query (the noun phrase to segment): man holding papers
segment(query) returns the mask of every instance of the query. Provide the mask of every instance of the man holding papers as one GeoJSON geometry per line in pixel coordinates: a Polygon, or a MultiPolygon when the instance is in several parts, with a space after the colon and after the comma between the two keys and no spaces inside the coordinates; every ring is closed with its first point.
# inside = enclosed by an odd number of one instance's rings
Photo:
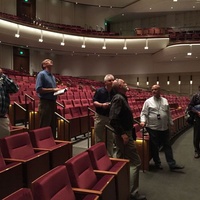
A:
{"type": "Polygon", "coordinates": [[[60,91],[61,89],[56,87],[56,81],[54,76],[52,72],[53,61],[49,59],[45,59],[42,63],[42,68],[43,70],[38,73],[36,81],[36,90],[40,99],[39,109],[40,119],[40,127],[52,126],[51,127],[54,137],[55,139],[56,137],[56,123],[55,116],[54,112],[56,111],[56,102],[57,96],[55,93],[60,91]]]}

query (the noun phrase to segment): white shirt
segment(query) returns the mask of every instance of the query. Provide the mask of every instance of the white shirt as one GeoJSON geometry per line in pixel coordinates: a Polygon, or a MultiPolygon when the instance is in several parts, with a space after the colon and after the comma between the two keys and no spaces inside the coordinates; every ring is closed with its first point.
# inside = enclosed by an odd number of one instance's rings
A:
{"type": "Polygon", "coordinates": [[[153,96],[154,97],[151,97],[145,101],[141,112],[140,118],[141,122],[145,122],[147,127],[151,128],[149,129],[164,131],[168,129],[169,128],[169,124],[173,125],[173,123],[170,112],[169,105],[167,99],[163,97],[157,98],[153,96]],[[158,119],[159,118],[161,119],[158,119]]]}

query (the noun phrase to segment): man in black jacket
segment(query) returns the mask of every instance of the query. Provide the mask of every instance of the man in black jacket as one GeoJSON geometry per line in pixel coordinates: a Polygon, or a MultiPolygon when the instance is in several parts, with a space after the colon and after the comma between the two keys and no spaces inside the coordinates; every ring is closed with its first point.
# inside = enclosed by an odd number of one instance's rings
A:
{"type": "Polygon", "coordinates": [[[130,161],[130,185],[131,199],[138,200],[143,200],[147,198],[143,195],[138,194],[139,184],[139,171],[141,163],[141,161],[136,148],[132,135],[133,125],[133,121],[134,123],[132,112],[128,104],[126,93],[128,89],[128,87],[124,80],[120,79],[116,79],[113,83],[113,89],[116,93],[112,99],[111,104],[110,112],[109,116],[110,120],[110,125],[114,128],[116,141],[116,144],[118,148],[117,157],[122,158],[129,159],[130,161]]]}

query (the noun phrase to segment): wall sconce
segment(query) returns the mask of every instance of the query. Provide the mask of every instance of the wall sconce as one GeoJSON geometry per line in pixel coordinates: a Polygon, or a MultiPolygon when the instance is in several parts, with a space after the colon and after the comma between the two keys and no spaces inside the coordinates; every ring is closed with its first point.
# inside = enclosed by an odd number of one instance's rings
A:
{"type": "Polygon", "coordinates": [[[62,46],[66,45],[65,44],[64,37],[64,33],[62,37],[62,42],[59,44],[62,46]]]}
{"type": "Polygon", "coordinates": [[[147,77],[146,85],[149,85],[149,77],[147,77]]]}
{"type": "Polygon", "coordinates": [[[181,76],[179,76],[178,85],[181,85],[181,76]]]}
{"type": "Polygon", "coordinates": [[[170,80],[168,75],[167,81],[167,85],[170,85],[170,80]]]}
{"type": "Polygon", "coordinates": [[[190,77],[190,85],[192,85],[193,84],[192,75],[190,77]]]}
{"type": "Polygon", "coordinates": [[[17,25],[17,33],[15,35],[16,38],[19,38],[20,37],[19,32],[19,25],[17,25]]]}
{"type": "Polygon", "coordinates": [[[192,56],[192,44],[190,44],[190,50],[187,54],[187,56],[192,56]]]}
{"type": "Polygon", "coordinates": [[[43,30],[41,30],[41,36],[39,40],[39,42],[43,42],[43,30]]]}
{"type": "Polygon", "coordinates": [[[106,42],[104,37],[104,44],[102,48],[102,49],[106,49],[106,42]]]}
{"type": "Polygon", "coordinates": [[[139,77],[137,77],[137,83],[136,83],[138,87],[139,85],[139,77]]]}
{"type": "Polygon", "coordinates": [[[85,41],[85,37],[83,37],[83,43],[81,47],[82,48],[86,48],[85,41]]]}
{"type": "Polygon", "coordinates": [[[146,38],[146,44],[144,48],[146,50],[148,50],[149,46],[148,48],[148,40],[146,38]]]}
{"type": "Polygon", "coordinates": [[[157,77],[157,79],[156,84],[159,85],[159,77],[157,77]]]}
{"type": "Polygon", "coordinates": [[[126,39],[124,41],[124,45],[123,50],[127,50],[127,46],[126,39]]]}

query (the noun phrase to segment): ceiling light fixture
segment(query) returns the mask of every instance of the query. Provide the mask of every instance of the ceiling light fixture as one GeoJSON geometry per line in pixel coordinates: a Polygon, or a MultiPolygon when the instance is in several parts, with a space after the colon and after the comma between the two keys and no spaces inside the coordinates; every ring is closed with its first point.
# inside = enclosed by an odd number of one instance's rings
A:
{"type": "Polygon", "coordinates": [[[124,45],[123,50],[127,50],[127,46],[126,39],[124,41],[124,45]]]}
{"type": "Polygon", "coordinates": [[[16,38],[19,38],[20,37],[19,32],[19,25],[17,25],[17,33],[15,35],[16,38]]]}
{"type": "Polygon", "coordinates": [[[104,44],[102,48],[102,49],[106,49],[106,42],[104,37],[104,44]]]}
{"type": "Polygon", "coordinates": [[[43,30],[41,30],[41,36],[39,40],[39,42],[43,42],[43,30]]]}
{"type": "Polygon", "coordinates": [[[64,40],[65,42],[64,37],[64,33],[62,36],[62,42],[59,44],[62,46],[66,45],[65,44],[64,40]]]}
{"type": "Polygon", "coordinates": [[[146,38],[146,44],[144,48],[146,50],[148,50],[149,46],[148,48],[148,40],[146,38]]]}
{"type": "Polygon", "coordinates": [[[85,41],[85,37],[83,37],[83,43],[81,47],[84,48],[86,48],[85,41]]]}

